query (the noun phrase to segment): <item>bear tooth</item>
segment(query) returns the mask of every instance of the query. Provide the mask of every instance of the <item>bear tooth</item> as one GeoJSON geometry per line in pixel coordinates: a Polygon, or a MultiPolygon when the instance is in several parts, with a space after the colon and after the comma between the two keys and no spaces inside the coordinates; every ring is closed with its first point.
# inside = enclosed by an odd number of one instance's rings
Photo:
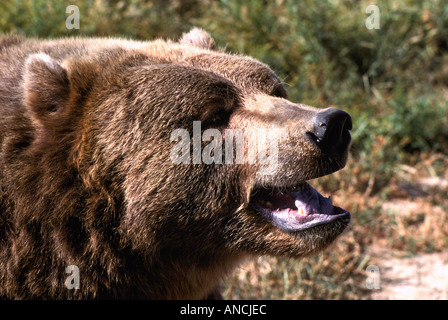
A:
{"type": "Polygon", "coordinates": [[[306,215],[305,210],[303,206],[299,200],[296,200],[295,203],[295,205],[297,209],[299,215],[306,215]]]}

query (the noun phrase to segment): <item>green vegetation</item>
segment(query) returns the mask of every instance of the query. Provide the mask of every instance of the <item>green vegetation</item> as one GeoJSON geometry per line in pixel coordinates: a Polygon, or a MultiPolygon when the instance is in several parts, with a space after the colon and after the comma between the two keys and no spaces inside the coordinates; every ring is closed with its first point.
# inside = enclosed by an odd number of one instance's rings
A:
{"type": "Polygon", "coordinates": [[[354,221],[352,229],[327,253],[300,262],[266,258],[252,262],[232,276],[225,286],[226,296],[232,298],[365,298],[365,267],[370,259],[363,249],[375,239],[386,239],[383,246],[416,252],[441,251],[448,243],[447,211],[447,185],[432,186],[426,202],[420,202],[416,214],[411,218],[396,211],[383,209],[383,204],[392,199],[401,198],[409,199],[422,198],[408,187],[424,177],[448,179],[448,7],[446,0],[417,0],[375,1],[380,10],[380,29],[365,28],[366,8],[371,1],[343,0],[305,1],[285,0],[264,1],[210,0],[127,1],[109,0],[71,1],[7,0],[0,3],[0,31],[48,38],[66,36],[115,36],[149,40],[158,37],[176,38],[193,26],[200,26],[211,33],[219,45],[228,51],[252,56],[270,65],[284,81],[291,100],[319,107],[336,106],[349,112],[354,120],[352,156],[347,168],[333,175],[314,182],[353,213],[354,221]],[[66,30],[65,25],[65,6],[78,4],[81,15],[80,30],[66,30]]]}

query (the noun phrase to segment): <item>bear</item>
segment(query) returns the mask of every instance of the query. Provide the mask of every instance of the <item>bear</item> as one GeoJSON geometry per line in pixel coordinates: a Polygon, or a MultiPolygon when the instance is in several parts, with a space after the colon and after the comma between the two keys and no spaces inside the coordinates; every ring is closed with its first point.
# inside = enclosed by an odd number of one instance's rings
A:
{"type": "Polygon", "coordinates": [[[352,124],[350,114],[336,108],[318,108],[289,101],[282,81],[267,65],[253,58],[217,48],[212,37],[204,29],[194,28],[177,40],[138,41],[115,38],[67,38],[47,40],[11,35],[0,36],[0,298],[6,299],[220,299],[220,282],[247,258],[265,255],[298,259],[320,252],[336,240],[350,224],[351,217],[348,211],[333,205],[331,198],[323,196],[306,181],[341,170],[347,164],[352,124]],[[235,139],[242,133],[243,139],[235,139]]]}

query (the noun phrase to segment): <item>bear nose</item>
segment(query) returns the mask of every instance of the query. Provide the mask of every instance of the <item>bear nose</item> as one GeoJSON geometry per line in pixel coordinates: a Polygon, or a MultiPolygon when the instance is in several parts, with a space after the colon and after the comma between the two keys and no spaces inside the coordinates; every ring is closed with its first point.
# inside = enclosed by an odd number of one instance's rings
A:
{"type": "Polygon", "coordinates": [[[325,154],[331,154],[340,148],[342,144],[348,146],[350,139],[350,135],[347,131],[352,129],[352,121],[349,114],[341,110],[334,108],[329,108],[318,113],[314,120],[314,128],[312,134],[314,141],[325,154]]]}

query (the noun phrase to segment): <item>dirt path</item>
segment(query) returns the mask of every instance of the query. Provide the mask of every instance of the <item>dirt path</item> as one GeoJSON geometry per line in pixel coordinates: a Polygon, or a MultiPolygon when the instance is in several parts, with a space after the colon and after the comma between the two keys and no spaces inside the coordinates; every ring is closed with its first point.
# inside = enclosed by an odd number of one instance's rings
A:
{"type": "MultiPolygon", "coordinates": [[[[434,253],[422,253],[412,256],[406,251],[395,250],[381,244],[381,240],[368,249],[369,254],[380,269],[380,289],[372,290],[371,299],[400,299],[407,300],[411,299],[430,300],[448,299],[448,250],[434,253]]],[[[444,177],[435,177],[431,178],[416,179],[410,183],[401,185],[400,189],[406,193],[403,199],[393,199],[383,204],[383,210],[389,210],[395,213],[396,219],[402,226],[396,229],[401,236],[430,237],[437,240],[446,237],[446,229],[442,229],[441,225],[445,224],[448,213],[441,206],[432,204],[436,194],[442,195],[438,198],[445,202],[448,188],[448,179],[444,177]],[[419,225],[419,219],[424,219],[419,225]]],[[[444,248],[439,245],[439,251],[444,248]]]]}
{"type": "Polygon", "coordinates": [[[373,289],[371,299],[392,300],[396,299],[403,300],[411,300],[415,299],[426,300],[433,300],[448,299],[448,252],[441,253],[421,254],[411,257],[403,256],[403,253],[399,251],[392,251],[389,249],[372,248],[372,257],[377,261],[380,272],[380,289],[373,289]]]}

